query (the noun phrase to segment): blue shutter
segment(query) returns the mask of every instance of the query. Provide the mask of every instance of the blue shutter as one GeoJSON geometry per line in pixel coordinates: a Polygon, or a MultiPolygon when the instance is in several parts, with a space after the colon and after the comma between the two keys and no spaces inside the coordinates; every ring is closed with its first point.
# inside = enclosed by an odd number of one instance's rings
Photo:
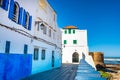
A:
{"type": "Polygon", "coordinates": [[[27,54],[28,49],[28,45],[25,44],[24,47],[24,54],[27,54]]]}
{"type": "Polygon", "coordinates": [[[32,16],[29,16],[29,21],[28,30],[31,30],[32,20],[32,16]]]}
{"type": "Polygon", "coordinates": [[[3,0],[2,7],[3,9],[8,10],[8,8],[9,0],[3,0]]]}
{"type": "Polygon", "coordinates": [[[22,24],[22,20],[23,14],[23,10],[22,6],[19,10],[19,13],[18,24],[22,24]]]}
{"type": "Polygon", "coordinates": [[[23,20],[22,24],[25,28],[26,24],[26,11],[24,10],[23,16],[23,20]]]}
{"type": "Polygon", "coordinates": [[[5,52],[5,53],[9,53],[10,51],[10,41],[6,41],[5,52]]]}
{"type": "Polygon", "coordinates": [[[13,19],[14,13],[14,0],[11,0],[10,2],[9,15],[8,17],[11,19],[13,19]]]}

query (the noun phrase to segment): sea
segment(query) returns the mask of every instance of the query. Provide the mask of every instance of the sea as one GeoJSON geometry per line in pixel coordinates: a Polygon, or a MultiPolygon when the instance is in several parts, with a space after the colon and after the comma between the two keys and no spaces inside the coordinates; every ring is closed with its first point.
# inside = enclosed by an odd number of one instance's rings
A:
{"type": "Polygon", "coordinates": [[[104,57],[104,63],[107,64],[120,64],[120,57],[104,57]]]}

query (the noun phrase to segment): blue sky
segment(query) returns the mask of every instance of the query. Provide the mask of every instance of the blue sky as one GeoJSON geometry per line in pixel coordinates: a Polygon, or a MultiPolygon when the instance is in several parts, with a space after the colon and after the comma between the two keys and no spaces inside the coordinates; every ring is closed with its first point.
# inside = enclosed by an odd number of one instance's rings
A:
{"type": "Polygon", "coordinates": [[[104,52],[104,56],[107,56],[120,57],[120,0],[48,0],[48,1],[52,7],[53,7],[57,14],[57,19],[58,25],[61,29],[62,28],[69,25],[73,25],[79,27],[79,29],[87,29],[88,33],[88,41],[89,51],[97,51],[104,52]]]}

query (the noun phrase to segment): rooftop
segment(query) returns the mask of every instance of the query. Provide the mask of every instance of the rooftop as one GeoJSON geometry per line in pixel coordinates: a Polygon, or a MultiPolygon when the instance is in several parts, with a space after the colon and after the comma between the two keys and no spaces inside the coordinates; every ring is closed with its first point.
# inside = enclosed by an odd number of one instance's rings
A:
{"type": "Polygon", "coordinates": [[[75,26],[67,26],[62,29],[79,29],[75,26]]]}

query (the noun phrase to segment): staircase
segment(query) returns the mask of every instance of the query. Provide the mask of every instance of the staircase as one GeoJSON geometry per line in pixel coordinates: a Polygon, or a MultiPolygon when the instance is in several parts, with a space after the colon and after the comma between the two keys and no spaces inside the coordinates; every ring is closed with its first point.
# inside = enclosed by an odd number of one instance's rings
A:
{"type": "Polygon", "coordinates": [[[76,74],[75,80],[106,80],[106,78],[101,78],[101,76],[99,72],[94,69],[96,68],[94,68],[89,64],[84,60],[86,59],[82,59],[81,58],[80,63],[78,66],[77,75],[76,74]]]}

